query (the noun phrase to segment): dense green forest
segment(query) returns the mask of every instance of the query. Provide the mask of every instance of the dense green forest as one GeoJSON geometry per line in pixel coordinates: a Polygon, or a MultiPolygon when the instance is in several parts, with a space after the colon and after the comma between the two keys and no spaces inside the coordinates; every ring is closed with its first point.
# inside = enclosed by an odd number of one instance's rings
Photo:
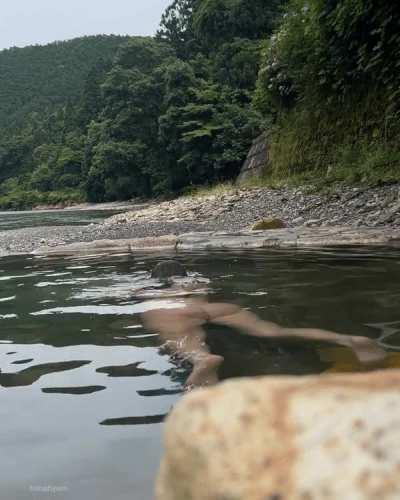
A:
{"type": "Polygon", "coordinates": [[[268,131],[271,163],[264,182],[299,180],[385,182],[399,179],[400,11],[396,3],[384,4],[375,0],[174,0],[162,16],[159,31],[155,37],[90,37],[38,47],[0,52],[0,206],[7,208],[29,207],[35,204],[82,200],[101,201],[178,194],[194,186],[235,179],[252,141],[262,131],[268,131]]]}
{"type": "Polygon", "coordinates": [[[28,115],[34,112],[40,112],[57,104],[65,104],[70,101],[74,101],[80,96],[84,83],[93,64],[99,60],[112,61],[119,46],[126,41],[128,37],[114,36],[91,36],[64,42],[57,42],[44,46],[32,46],[21,49],[16,47],[0,52],[0,127],[15,127],[22,124],[28,115]]]}
{"type": "Polygon", "coordinates": [[[290,0],[280,25],[272,37],[265,43],[255,99],[256,106],[262,113],[273,117],[270,140],[271,171],[269,179],[293,177],[300,181],[316,180],[325,184],[339,181],[373,183],[400,181],[400,3],[374,0],[290,0]]]}

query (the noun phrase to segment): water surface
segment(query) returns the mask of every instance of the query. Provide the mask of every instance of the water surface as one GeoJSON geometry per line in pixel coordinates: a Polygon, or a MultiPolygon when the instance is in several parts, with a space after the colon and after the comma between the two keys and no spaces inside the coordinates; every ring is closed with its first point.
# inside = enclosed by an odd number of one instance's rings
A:
{"type": "Polygon", "coordinates": [[[121,210],[80,210],[67,209],[63,210],[31,211],[20,211],[16,212],[8,211],[0,211],[0,231],[25,228],[48,226],[76,226],[80,225],[84,226],[93,223],[100,223],[105,219],[121,212],[121,210]]]}
{"type": "MultiPolygon", "coordinates": [[[[82,259],[51,260],[28,257],[11,257],[0,259],[0,465],[0,498],[16,500],[51,498],[74,500],[151,500],[154,478],[161,453],[162,421],[180,397],[187,372],[160,353],[158,336],[141,327],[140,313],[151,308],[176,306],[181,299],[139,300],[132,298],[132,289],[150,284],[148,272],[162,257],[139,255],[88,260],[82,259]]],[[[400,344],[400,252],[394,250],[334,251],[266,251],[224,252],[182,254],[179,258],[192,271],[211,279],[211,301],[229,301],[250,309],[262,317],[287,326],[327,328],[342,332],[386,339],[385,343],[393,347],[393,364],[397,359],[396,349],[400,344]]],[[[222,328],[212,327],[208,332],[213,351],[226,357],[220,373],[221,378],[267,374],[303,374],[360,369],[345,349],[337,350],[315,344],[279,345],[253,340],[222,328]]]]}

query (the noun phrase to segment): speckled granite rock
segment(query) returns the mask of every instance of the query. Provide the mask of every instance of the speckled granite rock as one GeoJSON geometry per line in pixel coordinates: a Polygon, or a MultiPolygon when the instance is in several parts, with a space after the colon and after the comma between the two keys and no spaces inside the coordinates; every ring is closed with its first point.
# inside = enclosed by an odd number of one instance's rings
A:
{"type": "Polygon", "coordinates": [[[400,494],[400,370],[351,375],[330,375],[299,378],[290,377],[250,379],[226,382],[211,389],[198,390],[184,398],[177,406],[167,421],[165,436],[165,453],[157,485],[156,500],[399,500],[400,494]]]}

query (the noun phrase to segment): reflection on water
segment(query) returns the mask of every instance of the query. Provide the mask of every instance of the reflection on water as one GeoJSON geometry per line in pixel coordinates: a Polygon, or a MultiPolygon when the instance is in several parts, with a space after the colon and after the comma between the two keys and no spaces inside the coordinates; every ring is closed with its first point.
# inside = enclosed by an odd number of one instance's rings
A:
{"type": "Polygon", "coordinates": [[[75,369],[90,363],[90,361],[66,361],[68,362],[40,364],[30,367],[18,372],[12,373],[8,373],[0,372],[0,386],[7,387],[18,387],[31,385],[38,381],[42,376],[57,372],[75,369]]]}
{"type": "MultiPolygon", "coordinates": [[[[28,358],[30,359],[26,359],[14,361],[13,360],[12,364],[25,364],[29,363],[33,361],[33,358],[28,358]]],[[[9,354],[14,354],[12,353],[6,353],[9,354]]]]}
{"type": "Polygon", "coordinates": [[[400,351],[400,321],[391,322],[370,324],[368,326],[377,330],[380,332],[378,339],[380,345],[388,349],[400,351]]]}
{"type": "Polygon", "coordinates": [[[162,396],[179,394],[183,392],[181,388],[173,390],[173,389],[169,390],[164,388],[160,389],[150,390],[138,390],[137,393],[138,395],[146,397],[162,396]]]}
{"type": "Polygon", "coordinates": [[[111,366],[100,368],[96,370],[99,373],[104,373],[111,377],[140,377],[149,376],[159,373],[155,370],[149,370],[141,368],[140,369],[140,365],[144,362],[137,362],[132,364],[124,366],[111,366]]]}
{"type": "Polygon", "coordinates": [[[107,388],[104,386],[87,386],[85,387],[53,388],[45,388],[41,389],[43,393],[52,394],[60,394],[79,395],[83,395],[90,394],[101,391],[107,388]]]}
{"type": "Polygon", "coordinates": [[[107,419],[99,423],[101,425],[115,426],[126,425],[142,425],[159,424],[163,422],[167,416],[167,414],[162,415],[156,415],[137,417],[128,417],[112,419],[107,419]]]}
{"type": "MultiPolygon", "coordinates": [[[[157,284],[149,279],[148,272],[161,256],[130,256],[56,260],[25,257],[0,259],[0,443],[2,450],[0,461],[0,499],[31,499],[30,486],[55,485],[68,488],[57,498],[97,500],[152,499],[152,483],[161,452],[161,424],[181,395],[189,370],[161,351],[159,337],[143,328],[139,315],[145,310],[182,307],[184,298],[162,295],[156,288],[140,298],[135,290],[157,284]]],[[[378,338],[392,353],[381,367],[400,366],[400,338],[399,290],[400,272],[399,251],[353,251],[291,252],[270,250],[244,253],[185,254],[180,257],[190,270],[210,279],[211,302],[227,301],[252,310],[263,318],[290,327],[316,327],[378,338]]],[[[365,370],[349,350],[320,344],[292,345],[243,337],[220,326],[210,326],[208,330],[208,341],[214,353],[224,355],[225,361],[220,370],[220,378],[256,375],[359,371],[365,370]]]]}

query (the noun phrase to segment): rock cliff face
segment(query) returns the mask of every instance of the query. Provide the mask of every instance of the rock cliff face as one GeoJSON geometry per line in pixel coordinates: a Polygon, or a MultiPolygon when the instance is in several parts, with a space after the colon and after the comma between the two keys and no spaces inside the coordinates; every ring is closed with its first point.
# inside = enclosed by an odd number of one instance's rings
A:
{"type": "Polygon", "coordinates": [[[269,159],[268,156],[268,147],[267,134],[264,133],[257,137],[254,141],[245,162],[237,179],[237,184],[242,184],[253,177],[261,177],[267,167],[269,159]]]}
{"type": "Polygon", "coordinates": [[[211,389],[197,391],[183,399],[169,418],[166,428],[166,454],[162,464],[157,486],[157,500],[399,500],[400,494],[400,371],[383,371],[358,375],[332,375],[298,378],[266,378],[228,382],[211,389]]]}

